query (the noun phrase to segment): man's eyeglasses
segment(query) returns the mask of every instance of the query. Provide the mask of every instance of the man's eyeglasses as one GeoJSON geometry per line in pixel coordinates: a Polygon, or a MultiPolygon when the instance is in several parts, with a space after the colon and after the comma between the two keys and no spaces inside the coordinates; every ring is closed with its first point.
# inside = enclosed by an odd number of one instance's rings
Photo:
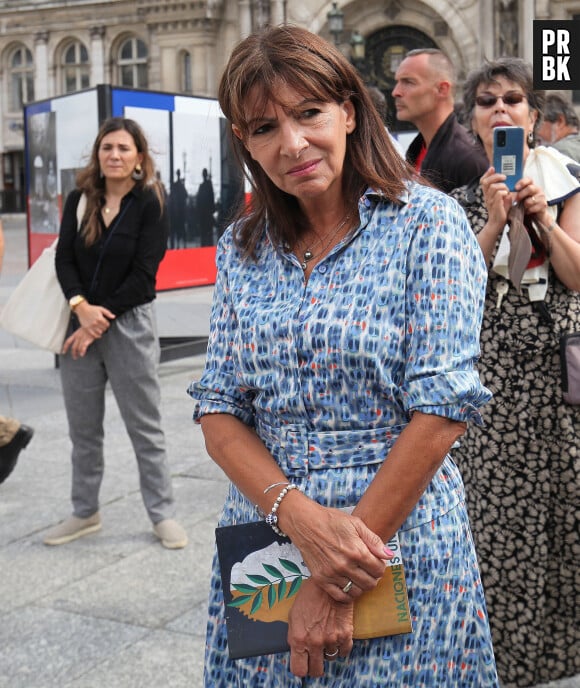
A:
{"type": "Polygon", "coordinates": [[[521,103],[526,97],[523,93],[513,92],[498,96],[490,94],[483,94],[476,96],[475,100],[477,105],[484,108],[493,107],[500,98],[506,106],[513,106],[521,103]]]}

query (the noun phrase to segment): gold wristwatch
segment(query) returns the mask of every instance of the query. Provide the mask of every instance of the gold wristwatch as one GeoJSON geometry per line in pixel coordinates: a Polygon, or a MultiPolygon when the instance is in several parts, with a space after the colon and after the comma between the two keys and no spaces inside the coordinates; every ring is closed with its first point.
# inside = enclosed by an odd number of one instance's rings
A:
{"type": "Polygon", "coordinates": [[[75,295],[69,299],[69,303],[70,309],[74,312],[77,306],[81,303],[85,301],[86,301],[85,297],[81,295],[75,295]]]}

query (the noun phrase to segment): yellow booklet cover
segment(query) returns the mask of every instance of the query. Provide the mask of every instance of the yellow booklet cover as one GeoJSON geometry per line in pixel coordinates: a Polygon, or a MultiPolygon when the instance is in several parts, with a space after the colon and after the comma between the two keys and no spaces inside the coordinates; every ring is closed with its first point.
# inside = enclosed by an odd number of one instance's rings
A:
{"type": "MultiPolygon", "coordinates": [[[[287,624],[289,611],[302,582],[311,576],[299,552],[289,539],[277,536],[264,521],[216,528],[216,538],[224,596],[229,655],[232,659],[288,651],[287,637],[287,624]]],[[[404,570],[398,539],[396,535],[387,545],[396,554],[388,563],[383,577],[376,587],[356,600],[354,611],[354,639],[364,639],[412,632],[404,570]]]]}

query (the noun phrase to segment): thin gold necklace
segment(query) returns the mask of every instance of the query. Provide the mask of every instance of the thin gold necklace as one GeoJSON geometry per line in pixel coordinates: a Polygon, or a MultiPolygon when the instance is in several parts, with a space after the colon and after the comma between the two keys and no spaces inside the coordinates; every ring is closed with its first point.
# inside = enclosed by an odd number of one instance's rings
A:
{"type": "Polygon", "coordinates": [[[113,212],[118,211],[120,204],[120,200],[113,197],[113,202],[107,203],[106,195],[103,200],[103,204],[102,209],[104,213],[108,215],[113,212]]]}
{"type": "Polygon", "coordinates": [[[350,211],[340,222],[332,233],[327,241],[322,247],[319,252],[315,254],[312,250],[317,243],[320,243],[320,238],[317,234],[315,243],[303,251],[303,260],[301,264],[303,271],[306,271],[309,262],[317,256],[323,255],[339,232],[346,224],[350,218],[350,211]]]}

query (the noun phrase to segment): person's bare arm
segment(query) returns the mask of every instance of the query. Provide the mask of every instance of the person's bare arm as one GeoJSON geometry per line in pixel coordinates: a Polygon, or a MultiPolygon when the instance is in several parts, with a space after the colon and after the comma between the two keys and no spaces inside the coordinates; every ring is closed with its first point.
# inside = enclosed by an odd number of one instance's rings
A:
{"type": "MultiPolygon", "coordinates": [[[[372,589],[383,575],[387,556],[382,540],[357,518],[341,510],[322,506],[297,490],[291,490],[282,500],[277,512],[280,527],[292,540],[301,552],[315,582],[337,601],[346,602],[352,598],[341,590],[350,578],[356,584],[358,591],[372,589]]],[[[286,477],[256,433],[237,418],[228,414],[207,414],[200,419],[208,453],[238,488],[267,514],[271,509],[283,486],[278,486],[264,494],[266,487],[281,482],[291,482],[291,478],[286,477]]]]}
{"type": "Polygon", "coordinates": [[[488,214],[488,220],[476,237],[488,266],[490,265],[499,237],[503,231],[507,220],[509,210],[513,202],[512,194],[505,184],[506,176],[495,172],[493,166],[481,177],[481,184],[484,196],[484,201],[488,214]]]}
{"type": "Polygon", "coordinates": [[[517,200],[524,204],[526,213],[534,217],[540,229],[540,237],[550,255],[550,261],[558,278],[570,290],[580,291],[580,193],[577,193],[566,200],[557,222],[555,222],[549,209],[544,191],[529,178],[524,178],[518,185],[517,200]]]}
{"type": "MultiPolygon", "coordinates": [[[[465,433],[466,424],[438,416],[415,412],[410,422],[396,441],[384,462],[352,513],[385,543],[393,536],[413,509],[455,441],[465,433]]],[[[340,540],[328,545],[325,536],[335,515],[335,510],[326,509],[326,514],[311,513],[306,505],[297,502],[296,507],[282,503],[279,513],[281,527],[297,545],[303,554],[309,551],[310,543],[324,542],[329,551],[343,549],[340,540]]],[[[349,578],[355,583],[349,594],[357,598],[363,591],[357,589],[357,580],[345,573],[340,585],[344,585],[349,578]]],[[[337,528],[333,530],[333,537],[341,538],[341,531],[337,528]]]]}
{"type": "MultiPolygon", "coordinates": [[[[353,513],[386,543],[399,528],[424,492],[452,445],[465,431],[465,423],[416,412],[391,449],[388,456],[356,507],[353,513]]],[[[337,649],[341,657],[347,656],[352,647],[353,619],[353,600],[359,593],[355,586],[351,589],[352,601],[346,604],[338,602],[310,582],[298,592],[290,614],[288,639],[291,649],[291,671],[299,676],[319,676],[323,674],[324,650],[332,652],[337,649]]],[[[295,512],[287,509],[282,522],[292,534],[305,527],[295,512]],[[291,526],[289,520],[296,521],[291,526]]],[[[307,523],[312,538],[320,537],[319,523],[307,523]]]]}
{"type": "Polygon", "coordinates": [[[410,513],[436,473],[455,441],[464,434],[466,427],[465,423],[438,416],[415,412],[389,453],[388,457],[367,489],[353,513],[361,518],[368,527],[386,542],[393,536],[410,513]]]}

